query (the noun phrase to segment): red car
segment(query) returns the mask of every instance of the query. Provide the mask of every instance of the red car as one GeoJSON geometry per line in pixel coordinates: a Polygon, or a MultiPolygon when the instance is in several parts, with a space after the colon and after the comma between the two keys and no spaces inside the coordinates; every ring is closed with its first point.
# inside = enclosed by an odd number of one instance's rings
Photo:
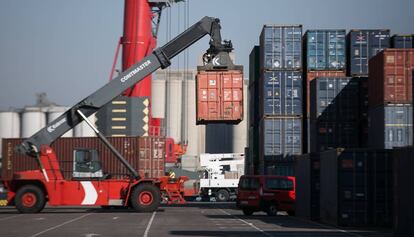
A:
{"type": "Polygon", "coordinates": [[[257,175],[259,176],[251,175],[252,176],[246,175],[240,177],[237,193],[237,206],[242,210],[245,215],[251,215],[255,212],[260,211],[264,211],[270,216],[276,216],[278,211],[285,211],[290,215],[294,215],[295,206],[295,177],[287,176],[277,176],[257,175]]]}

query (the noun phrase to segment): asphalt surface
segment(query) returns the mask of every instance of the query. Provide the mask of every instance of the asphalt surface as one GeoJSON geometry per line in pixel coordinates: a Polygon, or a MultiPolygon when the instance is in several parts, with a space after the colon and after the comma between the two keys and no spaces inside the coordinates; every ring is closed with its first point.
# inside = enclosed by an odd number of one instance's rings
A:
{"type": "Polygon", "coordinates": [[[244,216],[241,211],[236,209],[233,203],[220,204],[214,203],[189,203],[183,206],[162,206],[157,212],[147,213],[136,213],[131,210],[117,209],[105,210],[98,208],[74,208],[70,207],[60,208],[46,208],[39,214],[18,214],[16,210],[10,207],[0,208],[0,236],[25,236],[29,237],[42,236],[81,236],[88,237],[111,236],[141,236],[145,237],[152,236],[156,237],[167,236],[241,236],[268,237],[272,236],[301,237],[354,237],[377,236],[392,237],[391,230],[365,229],[345,229],[328,226],[289,216],[283,213],[275,217],[269,217],[260,212],[249,217],[244,216]]]}

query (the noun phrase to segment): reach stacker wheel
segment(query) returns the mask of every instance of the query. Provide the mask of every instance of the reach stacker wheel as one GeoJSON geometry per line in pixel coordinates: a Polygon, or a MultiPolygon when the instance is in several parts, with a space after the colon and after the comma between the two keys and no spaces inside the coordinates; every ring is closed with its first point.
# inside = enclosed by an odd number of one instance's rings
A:
{"type": "Polygon", "coordinates": [[[140,212],[150,212],[154,211],[159,207],[161,199],[160,196],[160,192],[159,188],[154,185],[146,183],[145,184],[141,184],[134,188],[132,192],[131,199],[131,204],[134,209],[140,212]]]}
{"type": "Polygon", "coordinates": [[[36,213],[41,211],[44,207],[46,203],[46,201],[45,196],[43,192],[38,186],[32,185],[25,185],[20,188],[16,193],[15,199],[15,203],[17,210],[21,213],[36,213]]]}

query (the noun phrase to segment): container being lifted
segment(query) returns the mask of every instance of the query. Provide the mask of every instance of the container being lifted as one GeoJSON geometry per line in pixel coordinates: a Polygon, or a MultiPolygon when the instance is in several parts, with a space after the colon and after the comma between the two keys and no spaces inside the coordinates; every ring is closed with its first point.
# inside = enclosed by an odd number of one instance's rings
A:
{"type": "Polygon", "coordinates": [[[229,55],[233,48],[230,41],[225,41],[226,51],[218,54],[213,60],[207,61],[210,56],[210,51],[203,55],[203,60],[204,66],[197,66],[196,85],[196,124],[224,123],[231,124],[237,124],[241,122],[243,118],[243,66],[238,65],[234,65],[229,55]]]}

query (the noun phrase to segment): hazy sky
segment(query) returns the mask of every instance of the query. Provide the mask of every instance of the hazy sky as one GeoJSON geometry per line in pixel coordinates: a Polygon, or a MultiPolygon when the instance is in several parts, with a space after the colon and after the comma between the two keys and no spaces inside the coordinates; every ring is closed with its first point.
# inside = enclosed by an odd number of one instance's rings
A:
{"type": "MultiPolygon", "coordinates": [[[[71,105],[77,102],[107,82],[118,40],[122,34],[123,22],[123,0],[0,0],[0,110],[33,104],[35,99],[34,94],[38,92],[46,92],[51,100],[63,105],[71,105]]],[[[190,25],[205,16],[213,16],[221,19],[223,38],[232,39],[235,50],[237,63],[244,65],[246,76],[248,72],[248,56],[253,46],[258,43],[259,35],[263,24],[303,24],[304,29],[317,29],[390,28],[392,33],[414,33],[414,0],[249,0],[190,0],[190,25]]],[[[172,36],[184,29],[183,14],[179,17],[178,12],[184,13],[184,4],[175,4],[171,9],[172,36]]],[[[195,67],[198,57],[208,46],[205,39],[190,47],[190,66],[195,67]]],[[[167,20],[164,13],[161,23],[159,38],[159,45],[165,44],[167,20]]],[[[183,59],[181,55],[179,67],[183,67],[183,59]]],[[[177,67],[179,61],[175,60],[173,67],[177,67]]]]}

